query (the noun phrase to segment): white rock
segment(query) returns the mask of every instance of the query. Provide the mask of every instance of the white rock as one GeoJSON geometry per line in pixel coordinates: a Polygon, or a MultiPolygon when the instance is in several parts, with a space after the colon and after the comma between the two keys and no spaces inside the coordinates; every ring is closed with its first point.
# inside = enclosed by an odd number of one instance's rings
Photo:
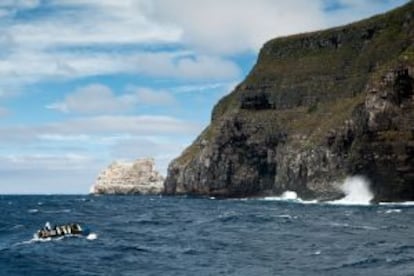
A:
{"type": "Polygon", "coordinates": [[[95,183],[91,188],[90,192],[94,194],[160,194],[163,190],[164,178],[155,169],[155,164],[154,160],[150,158],[140,159],[133,162],[114,162],[106,169],[99,174],[95,183]]]}

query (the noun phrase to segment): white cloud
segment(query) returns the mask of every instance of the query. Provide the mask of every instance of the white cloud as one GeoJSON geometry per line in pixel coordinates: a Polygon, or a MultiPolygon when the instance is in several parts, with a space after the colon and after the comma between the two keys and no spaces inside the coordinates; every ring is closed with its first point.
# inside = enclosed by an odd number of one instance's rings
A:
{"type": "Polygon", "coordinates": [[[325,26],[324,15],[322,9],[322,1],[316,1],[294,0],[288,1],[258,0],[253,2],[249,0],[231,0],[223,1],[219,0],[203,1],[169,0],[170,1],[155,0],[154,16],[155,20],[174,24],[183,30],[183,42],[205,51],[218,53],[233,54],[249,50],[257,51],[263,43],[273,37],[312,30],[325,26]]]}
{"type": "Polygon", "coordinates": [[[111,90],[111,89],[106,86],[99,84],[93,84],[80,88],[75,91],[67,96],[63,102],[60,102],[49,105],[48,108],[58,110],[64,112],[94,113],[99,112],[106,112],[110,113],[116,111],[123,110],[131,107],[131,101],[127,98],[122,96],[120,97],[116,97],[111,90]]]}
{"type": "Polygon", "coordinates": [[[27,170],[31,169],[54,170],[78,170],[86,167],[90,167],[94,163],[96,162],[95,158],[91,156],[68,153],[66,154],[55,155],[45,154],[23,155],[12,155],[4,156],[0,157],[0,161],[3,165],[1,170],[27,170]]]}
{"type": "MultiPolygon", "coordinates": [[[[30,19],[0,21],[0,45],[2,49],[0,56],[0,76],[2,80],[12,80],[16,83],[28,83],[59,78],[63,79],[122,73],[140,74],[153,77],[161,77],[185,79],[225,79],[239,77],[239,67],[231,61],[218,56],[203,56],[191,51],[191,58],[188,51],[151,52],[142,50],[139,46],[154,45],[168,45],[172,43],[181,43],[182,30],[167,24],[161,24],[147,18],[145,6],[151,5],[146,1],[53,1],[46,4],[55,6],[49,13],[30,19]],[[116,48],[120,46],[128,46],[133,51],[127,51],[116,48]],[[84,47],[94,47],[98,50],[85,50],[84,47]]],[[[11,8],[8,4],[3,6],[11,8]]]]}
{"type": "Polygon", "coordinates": [[[184,79],[213,79],[217,80],[226,79],[233,79],[239,77],[240,71],[237,65],[231,61],[222,58],[201,56],[193,58],[188,57],[188,53],[169,53],[165,52],[157,53],[131,53],[127,54],[123,53],[89,53],[75,52],[41,53],[34,51],[26,51],[24,52],[14,53],[3,60],[0,59],[0,77],[7,79],[12,79],[16,81],[31,82],[39,80],[56,79],[56,78],[69,79],[91,76],[124,73],[129,73],[140,74],[153,77],[162,77],[184,79]]]}
{"type": "Polygon", "coordinates": [[[41,140],[60,142],[73,142],[71,141],[80,142],[86,142],[92,140],[92,139],[93,138],[88,135],[81,134],[75,135],[69,135],[51,134],[40,134],[36,137],[41,140]]]}
{"type": "Polygon", "coordinates": [[[196,135],[201,129],[200,125],[192,122],[180,120],[172,117],[164,116],[118,116],[102,115],[83,118],[76,118],[65,121],[53,123],[45,123],[41,125],[33,126],[9,126],[0,128],[0,140],[2,143],[15,144],[32,142],[38,139],[43,139],[46,137],[54,137],[67,136],[74,137],[78,136],[83,139],[85,136],[101,137],[125,135],[137,136],[160,135],[191,135],[196,135]]]}
{"type": "MultiPolygon", "coordinates": [[[[258,0],[253,2],[249,0],[222,0],[200,1],[172,0],[129,0],[123,1],[101,0],[65,0],[45,1],[29,0],[13,1],[7,0],[0,3],[0,10],[11,11],[18,9],[27,9],[49,7],[49,13],[40,13],[25,19],[0,21],[0,46],[2,50],[0,57],[0,79],[23,83],[60,78],[80,78],[90,76],[124,73],[138,74],[153,77],[177,78],[188,80],[238,80],[240,76],[240,69],[227,55],[235,55],[248,51],[256,53],[264,42],[277,36],[323,28],[365,16],[386,6],[383,1],[371,0],[364,1],[350,0],[338,0],[348,8],[333,12],[324,11],[325,1],[292,0],[288,1],[258,0]],[[155,45],[162,46],[173,44],[190,52],[190,56],[181,50],[147,52],[142,50],[141,46],[155,45]],[[118,50],[118,46],[129,46],[133,51],[118,50]],[[96,51],[84,51],[85,47],[98,47],[96,51]]],[[[385,3],[399,3],[403,0],[393,0],[385,3]]]]}
{"type": "Polygon", "coordinates": [[[128,111],[141,105],[170,105],[176,103],[174,98],[167,90],[157,90],[149,88],[130,86],[126,88],[127,92],[117,95],[107,86],[100,84],[91,84],[77,89],[73,92],[67,95],[63,101],[50,104],[47,108],[56,110],[67,113],[71,112],[88,114],[101,113],[107,114],[112,113],[123,113],[128,111]]]}
{"type": "Polygon", "coordinates": [[[134,159],[150,155],[156,158],[158,168],[165,174],[169,161],[177,155],[201,129],[201,125],[165,116],[93,116],[91,117],[71,119],[61,122],[32,125],[0,126],[0,140],[4,147],[0,148],[0,174],[4,176],[0,181],[1,193],[51,193],[55,192],[76,193],[86,193],[100,170],[104,168],[114,160],[119,159],[134,159]]]}
{"type": "Polygon", "coordinates": [[[14,36],[16,41],[27,44],[32,47],[45,47],[58,46],[102,44],[148,43],[161,42],[165,43],[178,42],[181,36],[181,30],[165,25],[160,25],[155,22],[151,22],[145,15],[145,1],[96,1],[92,0],[88,1],[72,1],[57,0],[42,4],[51,7],[51,11],[46,15],[40,17],[36,17],[30,21],[17,21],[8,29],[14,36]]]}
{"type": "Polygon", "coordinates": [[[3,176],[0,181],[1,193],[12,194],[37,194],[66,193],[77,194],[82,193],[86,194],[88,189],[95,179],[101,169],[108,164],[92,156],[67,153],[58,155],[46,154],[39,154],[7,155],[0,156],[0,174],[3,176]]]}
{"type": "MultiPolygon", "coordinates": [[[[7,175],[7,178],[3,177],[0,181],[1,194],[63,194],[87,194],[90,187],[95,180],[99,170],[103,168],[103,164],[101,167],[89,167],[77,170],[56,170],[50,171],[41,169],[17,170],[0,170],[3,176],[7,175]]],[[[2,166],[1,161],[0,166],[2,166]]]]}
{"type": "Polygon", "coordinates": [[[156,105],[165,106],[172,105],[176,104],[176,100],[169,91],[165,90],[160,90],[152,89],[148,87],[144,87],[128,86],[126,90],[130,92],[131,93],[127,95],[131,98],[133,97],[138,100],[139,103],[143,105],[156,105]]]}
{"type": "Polygon", "coordinates": [[[104,115],[92,117],[72,119],[62,123],[57,123],[46,125],[40,129],[48,133],[67,134],[71,135],[78,134],[85,134],[104,135],[110,133],[124,133],[134,135],[168,134],[195,134],[199,129],[198,125],[171,117],[165,116],[114,116],[104,115]]]}

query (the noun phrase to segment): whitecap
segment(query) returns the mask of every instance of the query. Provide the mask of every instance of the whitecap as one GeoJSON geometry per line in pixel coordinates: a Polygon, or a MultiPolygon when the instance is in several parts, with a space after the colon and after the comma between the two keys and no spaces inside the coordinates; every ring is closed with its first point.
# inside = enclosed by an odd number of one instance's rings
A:
{"type": "Polygon", "coordinates": [[[278,215],[275,217],[282,218],[292,219],[292,216],[291,216],[287,214],[281,214],[283,215],[278,215]]]}
{"type": "Polygon", "coordinates": [[[96,240],[98,237],[99,236],[95,233],[91,233],[85,238],[88,240],[96,240]]]}
{"type": "Polygon", "coordinates": [[[271,196],[267,197],[259,198],[260,199],[268,201],[300,201],[302,200],[298,197],[296,192],[288,190],[284,192],[279,196],[271,196]]]}
{"type": "Polygon", "coordinates": [[[402,210],[400,209],[389,209],[385,211],[385,214],[397,213],[401,213],[402,210]]]}
{"type": "Polygon", "coordinates": [[[295,216],[292,216],[288,214],[281,214],[283,215],[278,215],[275,217],[279,218],[283,218],[293,220],[291,219],[296,219],[299,217],[295,216]]]}
{"type": "Polygon", "coordinates": [[[30,209],[29,208],[28,213],[36,213],[40,211],[38,209],[32,208],[34,209],[30,209]]]}
{"type": "MultiPolygon", "coordinates": [[[[287,200],[280,198],[282,197],[274,196],[267,196],[269,197],[257,198],[253,199],[256,200],[271,201],[287,201],[287,200]]],[[[248,200],[247,198],[246,200],[248,200]]]]}
{"type": "Polygon", "coordinates": [[[85,202],[88,200],[85,198],[78,198],[74,200],[78,201],[85,202]]]}
{"type": "Polygon", "coordinates": [[[47,214],[51,214],[66,213],[70,213],[71,211],[71,209],[61,209],[63,210],[50,211],[52,210],[42,211],[42,212],[47,214]]]}
{"type": "Polygon", "coordinates": [[[414,206],[414,201],[408,201],[404,202],[380,202],[379,205],[390,206],[414,206]]]}
{"type": "Polygon", "coordinates": [[[346,228],[353,229],[373,230],[378,230],[378,228],[372,226],[364,225],[351,225],[347,223],[343,223],[333,222],[329,224],[332,227],[346,228]]]}
{"type": "MultiPolygon", "coordinates": [[[[272,196],[260,198],[258,198],[258,200],[271,201],[279,201],[296,203],[305,204],[316,204],[321,203],[317,200],[304,200],[299,197],[298,198],[296,194],[296,198],[294,198],[294,194],[289,194],[289,192],[286,196],[286,193],[284,197],[282,193],[282,196],[272,196]]],[[[294,192],[293,192],[293,193],[297,194],[294,192]]]]}

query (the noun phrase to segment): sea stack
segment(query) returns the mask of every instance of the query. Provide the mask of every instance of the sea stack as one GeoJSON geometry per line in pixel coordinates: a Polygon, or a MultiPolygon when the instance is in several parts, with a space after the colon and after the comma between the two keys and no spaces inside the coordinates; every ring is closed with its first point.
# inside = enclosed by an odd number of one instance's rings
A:
{"type": "Polygon", "coordinates": [[[163,192],[163,186],[164,178],[155,169],[155,161],[151,158],[147,158],[143,159],[139,159],[133,162],[114,162],[101,172],[97,178],[96,183],[91,188],[91,194],[120,194],[124,195],[145,194],[159,194],[163,192]]]}

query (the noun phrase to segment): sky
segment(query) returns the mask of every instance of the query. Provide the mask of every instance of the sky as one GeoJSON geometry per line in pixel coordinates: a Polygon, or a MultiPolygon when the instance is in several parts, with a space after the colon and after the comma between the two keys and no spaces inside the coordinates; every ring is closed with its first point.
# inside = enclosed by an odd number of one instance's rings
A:
{"type": "Polygon", "coordinates": [[[127,161],[145,157],[153,157],[160,172],[165,176],[169,162],[180,154],[209,123],[212,108],[219,99],[230,92],[248,73],[256,61],[257,55],[263,43],[272,38],[332,27],[386,11],[408,1],[400,0],[208,0],[0,0],[0,194],[86,194],[98,174],[113,161],[127,161]]]}

